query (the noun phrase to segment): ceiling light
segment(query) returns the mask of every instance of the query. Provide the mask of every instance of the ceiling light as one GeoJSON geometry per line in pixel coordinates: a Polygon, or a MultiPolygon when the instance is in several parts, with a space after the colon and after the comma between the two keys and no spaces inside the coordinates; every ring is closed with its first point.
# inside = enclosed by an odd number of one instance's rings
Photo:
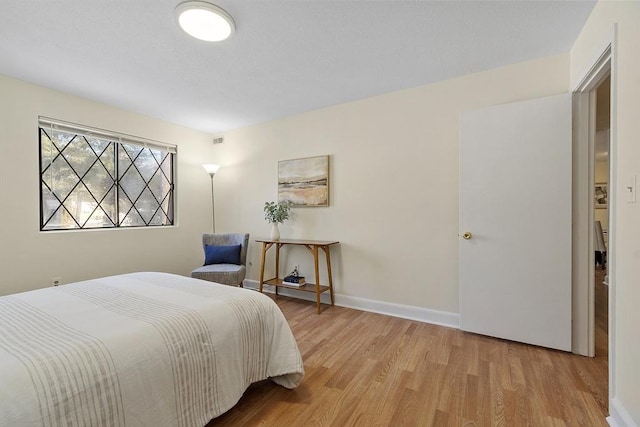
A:
{"type": "Polygon", "coordinates": [[[221,41],[230,37],[235,32],[235,23],[232,17],[225,11],[219,7],[209,3],[200,1],[188,1],[178,5],[175,10],[175,17],[180,27],[188,34],[198,39],[206,41],[221,41]]]}

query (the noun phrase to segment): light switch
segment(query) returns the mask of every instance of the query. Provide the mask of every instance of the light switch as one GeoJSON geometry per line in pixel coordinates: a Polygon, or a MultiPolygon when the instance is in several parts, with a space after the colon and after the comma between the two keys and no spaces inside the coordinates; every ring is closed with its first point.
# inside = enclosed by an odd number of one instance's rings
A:
{"type": "Polygon", "coordinates": [[[626,196],[627,203],[636,203],[637,181],[637,175],[634,174],[629,178],[628,183],[625,189],[626,193],[627,193],[627,198],[626,196]]]}

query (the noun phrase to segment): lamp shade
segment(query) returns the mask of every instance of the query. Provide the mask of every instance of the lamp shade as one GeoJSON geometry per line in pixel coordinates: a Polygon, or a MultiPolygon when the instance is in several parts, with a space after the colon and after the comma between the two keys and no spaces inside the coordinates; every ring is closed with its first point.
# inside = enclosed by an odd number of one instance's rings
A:
{"type": "Polygon", "coordinates": [[[231,16],[225,11],[219,7],[203,1],[188,1],[178,5],[175,10],[175,15],[178,25],[188,34],[193,37],[201,40],[214,42],[224,40],[230,37],[235,31],[235,23],[231,16]]]}
{"type": "Polygon", "coordinates": [[[203,164],[202,166],[208,174],[213,175],[219,170],[221,166],[216,164],[203,164]]]}

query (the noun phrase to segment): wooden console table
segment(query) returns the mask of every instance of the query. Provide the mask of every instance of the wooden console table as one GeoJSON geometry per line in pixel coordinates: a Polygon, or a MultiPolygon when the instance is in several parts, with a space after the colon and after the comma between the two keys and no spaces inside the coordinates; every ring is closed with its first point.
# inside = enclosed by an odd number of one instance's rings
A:
{"type": "Polygon", "coordinates": [[[262,248],[259,291],[263,292],[263,284],[275,286],[276,296],[280,287],[290,289],[308,292],[314,292],[316,295],[317,313],[321,314],[321,308],[320,295],[328,290],[330,294],[331,305],[334,306],[334,298],[330,254],[330,246],[340,243],[336,241],[297,240],[287,239],[275,240],[267,239],[257,239],[256,242],[262,242],[262,248]],[[279,261],[280,249],[287,245],[292,245],[303,246],[312,254],[314,259],[315,279],[315,284],[308,282],[301,286],[294,286],[284,283],[279,276],[279,261]],[[275,258],[275,277],[264,281],[266,253],[273,245],[276,249],[275,258]],[[318,258],[319,248],[325,252],[328,277],[328,286],[320,285],[319,270],[319,262],[318,258]]]}

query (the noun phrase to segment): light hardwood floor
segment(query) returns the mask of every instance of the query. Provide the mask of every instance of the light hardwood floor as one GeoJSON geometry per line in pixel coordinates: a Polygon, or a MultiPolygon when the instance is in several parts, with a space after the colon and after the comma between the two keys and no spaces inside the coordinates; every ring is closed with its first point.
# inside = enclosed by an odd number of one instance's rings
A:
{"type": "MultiPolygon", "coordinates": [[[[606,344],[602,343],[603,335],[598,333],[598,357],[590,358],[472,334],[449,328],[339,307],[326,307],[321,315],[316,315],[314,303],[277,296],[276,301],[287,318],[297,340],[305,362],[306,378],[296,390],[287,390],[268,381],[253,384],[234,408],[206,426],[417,426],[606,426],[608,394],[606,344]]],[[[601,317],[597,322],[601,329],[603,322],[601,317]]]]}

